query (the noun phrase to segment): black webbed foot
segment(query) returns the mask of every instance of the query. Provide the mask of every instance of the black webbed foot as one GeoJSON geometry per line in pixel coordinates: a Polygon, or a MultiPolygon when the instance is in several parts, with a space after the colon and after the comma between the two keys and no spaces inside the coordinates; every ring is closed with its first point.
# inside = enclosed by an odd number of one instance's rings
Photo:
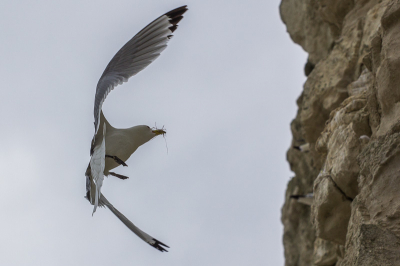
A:
{"type": "Polygon", "coordinates": [[[128,166],[125,162],[116,156],[106,155],[105,154],[106,159],[107,157],[110,158],[111,158],[117,163],[124,166],[128,166]]]}
{"type": "Polygon", "coordinates": [[[123,175],[117,174],[113,172],[109,172],[109,174],[123,180],[130,178],[128,177],[123,175]]]}

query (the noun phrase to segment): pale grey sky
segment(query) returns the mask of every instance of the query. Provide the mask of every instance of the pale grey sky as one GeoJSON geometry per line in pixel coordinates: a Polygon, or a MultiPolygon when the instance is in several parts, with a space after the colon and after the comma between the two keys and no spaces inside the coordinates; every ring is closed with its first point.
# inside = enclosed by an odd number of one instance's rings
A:
{"type": "Polygon", "coordinates": [[[115,0],[111,1],[15,1],[5,0],[0,11],[0,58],[2,132],[0,136],[2,170],[0,192],[1,211],[0,234],[0,265],[161,265],[165,266],[244,265],[283,265],[282,228],[280,221],[280,209],[283,203],[285,186],[292,175],[285,157],[291,138],[289,125],[297,110],[295,101],[300,94],[305,77],[302,70],[307,56],[299,46],[292,43],[279,16],[278,1],[209,1],[150,1],[115,0]],[[168,47],[156,61],[128,82],[112,91],[104,103],[103,110],[110,123],[116,127],[128,127],[139,124],[166,126],[167,132],[168,155],[164,139],[159,137],[144,145],[129,159],[127,168],[117,168],[116,172],[131,177],[126,181],[110,177],[105,179],[102,190],[111,203],[143,230],[170,246],[169,253],[161,253],[135,236],[108,209],[99,209],[92,218],[92,206],[85,199],[85,172],[89,159],[90,140],[93,134],[93,100],[97,81],[112,56],[134,35],[151,21],[166,12],[185,3],[189,9],[168,47]]]}

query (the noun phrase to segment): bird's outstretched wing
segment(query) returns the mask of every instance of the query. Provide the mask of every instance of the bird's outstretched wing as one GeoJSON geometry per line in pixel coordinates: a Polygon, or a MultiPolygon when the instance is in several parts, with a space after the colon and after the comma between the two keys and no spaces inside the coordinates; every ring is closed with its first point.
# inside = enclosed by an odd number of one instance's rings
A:
{"type": "Polygon", "coordinates": [[[97,206],[98,206],[101,193],[101,189],[103,182],[104,178],[105,158],[105,153],[106,149],[105,146],[106,124],[104,124],[103,127],[103,136],[101,144],[94,147],[90,162],[91,174],[95,187],[95,199],[93,213],[92,212],[93,215],[96,210],[97,206]]]}
{"type": "Polygon", "coordinates": [[[164,248],[168,248],[170,247],[166,245],[160,241],[152,237],[138,228],[128,219],[120,212],[105,198],[103,194],[101,194],[99,205],[100,206],[105,206],[119,219],[133,232],[144,241],[153,247],[162,252],[167,252],[169,251],[164,248]]]}
{"type": "Polygon", "coordinates": [[[125,82],[132,76],[136,74],[142,70],[158,57],[163,50],[167,47],[167,43],[172,36],[172,34],[177,28],[177,24],[183,17],[182,15],[188,10],[186,5],[170,11],[156,19],[139,32],[118,51],[107,66],[98,82],[96,90],[94,107],[95,135],[98,129],[102,105],[109,92],[116,86],[125,82]]]}

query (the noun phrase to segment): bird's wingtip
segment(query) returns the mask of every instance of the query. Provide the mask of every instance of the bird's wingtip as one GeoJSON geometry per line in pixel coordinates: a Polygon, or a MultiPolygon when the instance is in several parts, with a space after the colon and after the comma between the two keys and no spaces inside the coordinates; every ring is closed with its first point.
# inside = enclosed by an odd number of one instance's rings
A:
{"type": "Polygon", "coordinates": [[[151,246],[162,252],[168,252],[168,250],[163,247],[170,248],[169,246],[156,239],[153,238],[154,243],[149,243],[151,246]]]}
{"type": "Polygon", "coordinates": [[[177,29],[178,25],[177,25],[183,17],[183,14],[188,10],[187,5],[185,5],[180,7],[179,7],[168,12],[163,15],[167,16],[169,19],[169,23],[172,25],[168,28],[172,31],[170,32],[174,32],[177,29]]]}

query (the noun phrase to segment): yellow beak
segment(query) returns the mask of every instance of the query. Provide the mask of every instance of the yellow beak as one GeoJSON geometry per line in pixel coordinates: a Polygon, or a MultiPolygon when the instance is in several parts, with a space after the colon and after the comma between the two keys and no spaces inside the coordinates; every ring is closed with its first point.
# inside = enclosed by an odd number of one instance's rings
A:
{"type": "Polygon", "coordinates": [[[157,136],[158,135],[162,135],[167,134],[165,133],[167,132],[162,129],[156,129],[151,131],[157,136]]]}

